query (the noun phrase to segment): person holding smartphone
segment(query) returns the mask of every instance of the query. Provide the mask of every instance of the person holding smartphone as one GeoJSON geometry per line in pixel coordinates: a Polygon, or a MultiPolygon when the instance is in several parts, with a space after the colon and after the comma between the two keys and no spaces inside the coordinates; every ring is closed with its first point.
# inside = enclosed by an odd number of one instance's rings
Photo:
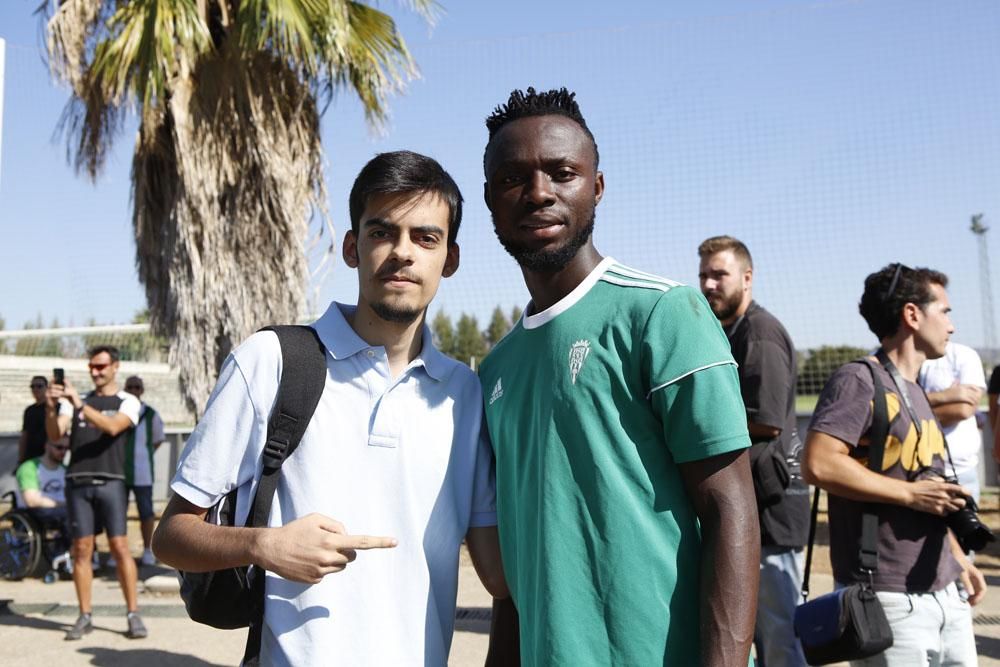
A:
{"type": "Polygon", "coordinates": [[[66,475],[67,482],[66,497],[72,542],[73,576],[81,614],[66,635],[66,640],[76,640],[93,630],[91,615],[92,559],[98,525],[105,527],[112,557],[118,562],[118,577],[127,606],[127,638],[144,638],[147,631],[138,613],[137,596],[137,567],[129,552],[126,531],[125,445],[128,432],[139,422],[140,402],[134,395],[121,391],[116,379],[119,363],[119,351],[114,346],[100,345],[89,350],[89,370],[95,389],[81,397],[73,385],[63,377],[54,377],[47,394],[46,429],[50,440],[57,441],[68,433],[70,437],[71,459],[66,475]]]}

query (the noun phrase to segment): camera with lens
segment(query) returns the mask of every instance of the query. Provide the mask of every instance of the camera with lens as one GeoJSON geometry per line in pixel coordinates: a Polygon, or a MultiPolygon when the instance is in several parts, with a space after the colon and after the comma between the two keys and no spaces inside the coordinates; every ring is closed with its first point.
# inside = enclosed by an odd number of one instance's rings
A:
{"type": "MultiPolygon", "coordinates": [[[[980,521],[977,513],[979,508],[971,496],[963,496],[966,503],[964,507],[945,516],[946,525],[951,529],[965,553],[982,551],[988,543],[995,541],[996,537],[990,529],[980,521]]],[[[947,477],[943,480],[948,483],[959,484],[956,477],[947,477]]]]}

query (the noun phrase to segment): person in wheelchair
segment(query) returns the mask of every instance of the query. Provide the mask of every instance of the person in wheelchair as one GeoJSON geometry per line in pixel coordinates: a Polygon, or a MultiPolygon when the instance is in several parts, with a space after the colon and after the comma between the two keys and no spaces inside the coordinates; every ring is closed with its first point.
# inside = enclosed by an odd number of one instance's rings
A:
{"type": "Polygon", "coordinates": [[[0,573],[11,580],[48,573],[55,577],[60,568],[71,574],[72,567],[69,555],[69,531],[64,492],[66,468],[63,463],[69,444],[68,436],[58,440],[45,442],[43,455],[24,461],[16,470],[18,489],[13,498],[13,509],[0,518],[0,573]]]}
{"type": "Polygon", "coordinates": [[[64,523],[66,518],[65,497],[65,478],[66,468],[63,462],[69,447],[69,436],[65,436],[55,441],[47,440],[43,455],[25,461],[17,468],[16,477],[24,506],[33,509],[38,516],[61,516],[64,523]]]}

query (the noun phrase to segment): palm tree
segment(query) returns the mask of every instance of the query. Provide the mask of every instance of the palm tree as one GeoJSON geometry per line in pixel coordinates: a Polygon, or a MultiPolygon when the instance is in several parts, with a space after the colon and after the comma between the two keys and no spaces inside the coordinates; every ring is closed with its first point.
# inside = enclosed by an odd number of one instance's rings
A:
{"type": "MultiPolygon", "coordinates": [[[[137,113],[139,124],[132,165],[132,201],[138,275],[145,288],[154,333],[170,339],[169,361],[178,369],[189,407],[201,415],[222,361],[234,345],[263,324],[296,321],[305,314],[310,222],[317,222],[320,237],[333,233],[327,216],[320,139],[320,111],[340,88],[352,89],[363,103],[369,122],[377,127],[385,118],[387,96],[416,74],[413,61],[391,17],[367,4],[349,0],[46,0],[48,54],[52,73],[73,89],[62,121],[75,169],[96,179],[128,113],[137,113]]],[[[432,24],[437,5],[434,0],[410,0],[407,5],[432,24]]],[[[332,235],[323,241],[332,251],[332,235]]]]}

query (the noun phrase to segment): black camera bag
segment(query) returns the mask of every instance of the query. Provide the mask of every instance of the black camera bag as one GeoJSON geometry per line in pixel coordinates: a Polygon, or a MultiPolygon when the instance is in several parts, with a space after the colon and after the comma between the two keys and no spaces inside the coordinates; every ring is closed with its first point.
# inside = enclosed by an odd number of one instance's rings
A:
{"type": "MultiPolygon", "coordinates": [[[[872,574],[878,569],[878,516],[870,505],[862,515],[862,531],[860,547],[860,569],[869,576],[869,582],[856,583],[799,605],[795,610],[794,629],[809,665],[824,665],[837,662],[858,660],[879,654],[893,645],[893,632],[871,583],[872,574]]],[[[870,438],[868,468],[881,474],[885,443],[890,429],[884,387],[871,363],[867,359],[862,361],[872,373],[874,390],[872,425],[869,431],[870,438]]],[[[821,490],[817,487],[814,494],[802,595],[807,601],[809,592],[809,578],[821,490]]]]}
{"type": "MultiPolygon", "coordinates": [[[[261,474],[245,527],[266,527],[282,464],[296,449],[320,400],[327,376],[326,349],[313,328],[303,326],[287,325],[266,327],[260,331],[273,331],[277,336],[281,347],[282,368],[279,386],[268,424],[267,439],[262,456],[261,474]]],[[[264,571],[257,567],[240,567],[201,573],[179,572],[182,597],[191,620],[222,629],[250,628],[242,664],[246,667],[258,666],[264,608],[264,571]]],[[[206,521],[226,526],[235,526],[236,489],[234,489],[209,511],[206,521]]]]}

